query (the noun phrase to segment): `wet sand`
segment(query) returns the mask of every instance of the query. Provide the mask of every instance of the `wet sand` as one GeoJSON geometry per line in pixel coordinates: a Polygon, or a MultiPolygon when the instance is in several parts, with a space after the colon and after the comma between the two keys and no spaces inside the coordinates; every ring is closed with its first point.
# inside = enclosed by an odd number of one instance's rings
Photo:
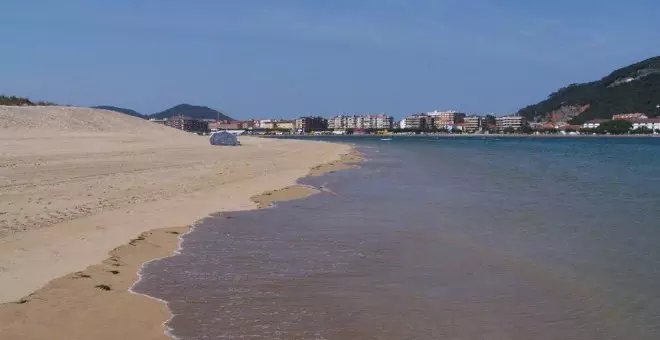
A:
{"type": "MultiPolygon", "coordinates": [[[[268,191],[252,197],[252,201],[256,203],[258,209],[263,209],[269,207],[275,203],[303,198],[317,193],[321,188],[301,184],[297,184],[280,189],[268,191]]],[[[326,173],[330,173],[341,170],[344,170],[356,167],[355,163],[361,161],[362,157],[357,150],[353,149],[349,153],[342,155],[340,159],[336,161],[323,164],[312,168],[307,177],[320,176],[326,173]]]]}

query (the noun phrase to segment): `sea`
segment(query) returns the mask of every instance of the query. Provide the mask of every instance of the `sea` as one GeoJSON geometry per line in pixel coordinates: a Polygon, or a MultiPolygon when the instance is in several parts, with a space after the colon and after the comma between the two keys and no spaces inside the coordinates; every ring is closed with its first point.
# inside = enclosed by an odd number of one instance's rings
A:
{"type": "Polygon", "coordinates": [[[173,337],[180,339],[450,339],[472,340],[547,339],[660,339],[660,138],[395,137],[390,141],[372,137],[330,137],[326,140],[354,144],[366,159],[357,168],[299,180],[303,184],[321,188],[321,193],[304,199],[282,202],[269,209],[216,214],[197,223],[192,232],[184,236],[177,255],[147,263],[134,290],[166,301],[174,316],[167,324],[173,337]]]}

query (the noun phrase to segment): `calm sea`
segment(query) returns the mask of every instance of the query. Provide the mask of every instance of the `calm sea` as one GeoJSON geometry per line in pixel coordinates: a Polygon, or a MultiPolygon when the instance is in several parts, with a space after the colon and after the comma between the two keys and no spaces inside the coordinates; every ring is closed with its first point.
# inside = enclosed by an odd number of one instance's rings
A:
{"type": "Polygon", "coordinates": [[[460,138],[398,138],[391,141],[357,137],[342,139],[356,144],[368,160],[356,169],[300,180],[306,184],[324,188],[324,192],[310,198],[278,204],[275,208],[258,211],[225,213],[204,220],[183,240],[181,254],[147,264],[136,290],[167,301],[175,316],[169,323],[175,336],[187,339],[660,339],[660,139],[460,138]]]}

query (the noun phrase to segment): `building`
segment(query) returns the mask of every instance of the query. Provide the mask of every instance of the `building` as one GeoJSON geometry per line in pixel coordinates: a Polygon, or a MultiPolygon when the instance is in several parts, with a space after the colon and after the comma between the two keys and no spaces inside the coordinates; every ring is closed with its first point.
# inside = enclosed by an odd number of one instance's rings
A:
{"type": "Polygon", "coordinates": [[[214,130],[242,130],[251,129],[255,128],[255,121],[251,120],[244,121],[228,120],[221,120],[219,121],[212,121],[208,122],[208,128],[213,131],[214,130]]]}
{"type": "Polygon", "coordinates": [[[641,113],[630,113],[626,114],[616,114],[612,116],[612,118],[613,120],[618,119],[633,120],[631,119],[648,119],[648,118],[645,114],[641,113]]]}
{"type": "Polygon", "coordinates": [[[301,117],[295,120],[295,131],[300,132],[308,133],[312,131],[326,130],[328,127],[328,120],[321,117],[312,117],[306,116],[308,117],[301,117]]]}
{"type": "Polygon", "coordinates": [[[584,123],[583,122],[582,128],[585,129],[595,129],[599,127],[602,123],[608,121],[604,119],[594,119],[596,120],[591,120],[584,123]]]}
{"type": "Polygon", "coordinates": [[[433,125],[433,118],[423,113],[421,114],[412,114],[405,117],[402,121],[402,126],[405,126],[406,129],[414,130],[427,131],[432,129],[433,125]]]}
{"type": "Polygon", "coordinates": [[[391,129],[393,126],[394,121],[392,117],[385,114],[376,114],[374,115],[368,115],[369,123],[372,129],[391,129]]]}
{"type": "Polygon", "coordinates": [[[260,123],[260,128],[263,129],[271,130],[275,128],[275,122],[270,120],[261,120],[260,123]]]}
{"type": "Polygon", "coordinates": [[[485,120],[480,116],[468,116],[464,118],[464,126],[465,132],[475,132],[483,130],[485,127],[485,120]]]}
{"type": "Polygon", "coordinates": [[[513,129],[514,131],[518,131],[522,129],[522,127],[526,125],[526,122],[524,118],[520,116],[503,116],[501,117],[496,117],[496,126],[497,130],[501,132],[509,129],[513,129]]]}
{"type": "Polygon", "coordinates": [[[632,119],[631,121],[633,125],[633,129],[644,128],[644,127],[649,129],[655,132],[656,130],[660,130],[660,118],[650,118],[646,119],[632,119]]]}
{"type": "Polygon", "coordinates": [[[276,124],[279,121],[276,119],[263,119],[259,120],[254,120],[254,128],[261,129],[274,129],[276,124]]]}
{"type": "Polygon", "coordinates": [[[446,128],[450,126],[454,126],[455,123],[457,123],[457,111],[440,111],[436,110],[431,112],[426,113],[427,116],[431,117],[433,126],[437,129],[441,129],[446,128]]]}
{"type": "Polygon", "coordinates": [[[273,127],[274,129],[287,130],[294,130],[295,128],[295,121],[293,120],[279,120],[274,122],[273,123],[273,127]]]}
{"type": "Polygon", "coordinates": [[[153,118],[149,119],[149,121],[155,123],[159,124],[166,125],[167,119],[158,119],[153,118]]]}
{"type": "Polygon", "coordinates": [[[193,132],[206,132],[209,130],[208,126],[208,122],[205,121],[184,116],[173,116],[166,121],[165,124],[170,127],[186,131],[193,132]]]}
{"type": "Polygon", "coordinates": [[[335,130],[358,129],[392,129],[393,118],[385,114],[367,114],[365,115],[343,115],[332,117],[327,121],[328,129],[335,130]]]}

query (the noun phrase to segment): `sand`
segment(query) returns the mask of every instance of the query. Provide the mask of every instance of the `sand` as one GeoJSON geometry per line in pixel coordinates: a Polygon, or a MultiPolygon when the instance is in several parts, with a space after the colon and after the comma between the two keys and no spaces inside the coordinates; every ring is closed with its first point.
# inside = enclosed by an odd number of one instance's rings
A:
{"type": "MultiPolygon", "coordinates": [[[[340,157],[352,150],[349,145],[315,142],[241,137],[241,147],[210,146],[206,137],[197,136],[136,118],[109,111],[66,107],[0,107],[0,288],[0,338],[41,339],[165,339],[163,323],[170,315],[164,303],[128,292],[141,264],[151,259],[168,255],[176,248],[177,240],[190,224],[214,212],[253,209],[258,205],[264,208],[274,201],[300,197],[314,193],[316,189],[294,185],[296,179],[309,174],[313,175],[346,167],[340,157]],[[259,193],[270,192],[269,199],[259,199],[259,193]]],[[[352,156],[344,156],[344,161],[356,159],[352,156]]]]}

